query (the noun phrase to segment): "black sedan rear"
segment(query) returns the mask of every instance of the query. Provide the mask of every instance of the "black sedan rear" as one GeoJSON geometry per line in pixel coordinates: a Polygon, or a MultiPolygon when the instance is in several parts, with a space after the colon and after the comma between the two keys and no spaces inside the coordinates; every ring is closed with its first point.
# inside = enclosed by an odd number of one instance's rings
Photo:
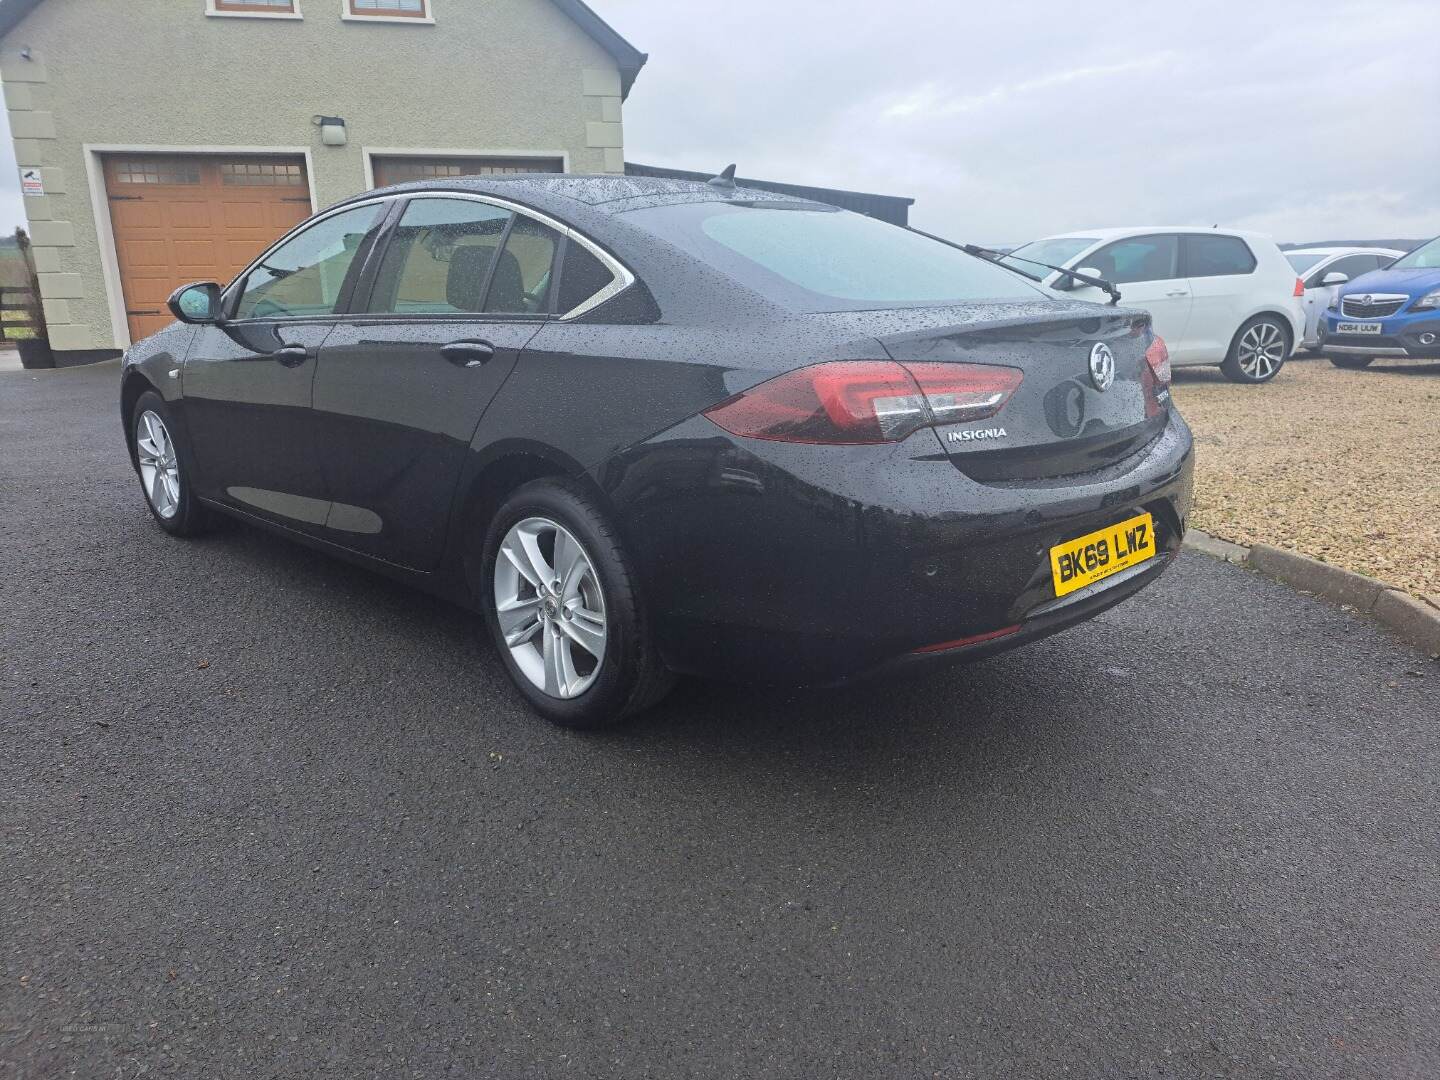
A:
{"type": "Polygon", "coordinates": [[[122,406],[129,447],[155,519],[172,535],[197,533],[216,510],[257,523],[460,601],[480,612],[516,685],[542,714],[570,726],[602,726],[656,702],[679,672],[788,684],[835,682],[899,666],[986,656],[1090,617],[1156,579],[1180,544],[1191,494],[1191,435],[1169,400],[1169,360],[1145,313],[1053,298],[1007,270],[923,236],[819,204],[733,187],[640,178],[516,176],[399,186],[341,203],[294,230],[228,286],[190,285],[171,298],[179,323],[130,349],[123,368],[122,406]]]}

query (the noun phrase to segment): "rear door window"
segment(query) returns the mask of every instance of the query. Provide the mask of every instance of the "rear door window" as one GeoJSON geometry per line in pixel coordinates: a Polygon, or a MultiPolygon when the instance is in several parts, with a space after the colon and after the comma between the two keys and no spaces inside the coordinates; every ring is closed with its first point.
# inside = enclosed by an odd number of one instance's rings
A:
{"type": "Polygon", "coordinates": [[[547,226],[523,215],[518,215],[496,262],[484,310],[488,312],[515,314],[539,314],[547,311],[553,263],[559,243],[559,234],[547,226]]]}
{"type": "Polygon", "coordinates": [[[1255,257],[1246,243],[1238,237],[1216,234],[1184,234],[1182,238],[1182,276],[1188,278],[1244,275],[1252,273],[1258,265],[1255,257]]]}
{"type": "Polygon", "coordinates": [[[409,202],[391,238],[376,279],[368,310],[374,313],[417,314],[458,314],[482,312],[491,270],[512,215],[508,210],[474,200],[422,198],[409,202]]]}
{"type": "Polygon", "coordinates": [[[1117,284],[1165,280],[1184,276],[1177,272],[1177,237],[1173,234],[1155,234],[1123,239],[1105,246],[1081,260],[1086,267],[1091,267],[1099,271],[1099,276],[1117,284]]]}

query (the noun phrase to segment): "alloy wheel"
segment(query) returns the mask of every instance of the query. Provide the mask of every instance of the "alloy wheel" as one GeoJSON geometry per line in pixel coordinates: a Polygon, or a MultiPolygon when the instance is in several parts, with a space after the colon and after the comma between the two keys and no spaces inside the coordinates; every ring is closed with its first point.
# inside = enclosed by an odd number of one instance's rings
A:
{"type": "Polygon", "coordinates": [[[156,412],[147,410],[140,416],[136,426],[136,447],[141,480],[148,500],[157,515],[168,520],[178,514],[180,503],[180,472],[178,458],[173,440],[163,420],[156,412]]]}
{"type": "Polygon", "coordinates": [[[1279,328],[1272,323],[1261,321],[1252,326],[1242,335],[1237,352],[1238,366],[1247,378],[1258,381],[1266,379],[1273,375],[1284,360],[1285,340],[1279,328]]]}
{"type": "Polygon", "coordinates": [[[495,610],[502,637],[517,668],[537,688],[549,696],[562,699],[576,698],[592,686],[605,660],[607,637],[606,609],[603,591],[589,554],[569,531],[553,520],[539,516],[522,519],[509,529],[497,550],[493,578],[495,610]]]}

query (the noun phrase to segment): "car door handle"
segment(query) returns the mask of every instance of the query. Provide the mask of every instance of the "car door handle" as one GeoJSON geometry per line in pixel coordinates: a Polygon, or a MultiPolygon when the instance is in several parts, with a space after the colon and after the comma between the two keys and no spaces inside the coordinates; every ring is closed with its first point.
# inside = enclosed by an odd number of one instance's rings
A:
{"type": "Polygon", "coordinates": [[[304,363],[312,355],[307,347],[299,345],[285,345],[275,350],[270,354],[270,358],[287,367],[295,367],[304,363]]]}
{"type": "Polygon", "coordinates": [[[441,348],[441,355],[448,361],[461,367],[470,368],[481,366],[494,357],[494,347],[487,342],[475,340],[465,340],[450,343],[441,348]]]}
{"type": "Polygon", "coordinates": [[[1176,291],[1170,291],[1165,294],[1168,297],[1172,298],[1183,297],[1189,295],[1188,291],[1182,290],[1178,290],[1176,291]]]}

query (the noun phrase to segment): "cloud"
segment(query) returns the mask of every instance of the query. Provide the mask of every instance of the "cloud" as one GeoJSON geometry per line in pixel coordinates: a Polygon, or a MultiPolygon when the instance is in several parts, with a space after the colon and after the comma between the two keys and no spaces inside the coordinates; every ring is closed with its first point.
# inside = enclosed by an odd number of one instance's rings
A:
{"type": "Polygon", "coordinates": [[[1101,80],[1160,67],[1173,60],[1173,53],[1163,53],[1142,59],[1106,65],[1076,67],[1015,83],[997,85],[981,93],[956,95],[931,83],[919,88],[888,106],[880,108],[880,116],[887,118],[905,119],[916,118],[932,120],[1004,105],[1009,100],[1049,89],[1087,80],[1101,80]]]}
{"type": "Polygon", "coordinates": [[[1202,5],[1130,4],[1117,14],[1071,3],[936,4],[927,0],[777,4],[732,0],[698,24],[691,9],[659,0],[603,0],[599,10],[652,56],[625,107],[627,158],[705,170],[738,160],[742,175],[915,196],[914,223],[952,237],[1011,243],[1059,231],[1129,224],[1223,224],[1264,228],[1282,241],[1351,236],[1426,236],[1440,232],[1440,68],[1407,57],[1401,43],[1440,32],[1440,2],[1397,0],[1378,6],[1344,0],[1220,0],[1202,5]]]}
{"type": "Polygon", "coordinates": [[[0,234],[10,235],[17,226],[22,226],[26,224],[25,210],[20,192],[19,175],[10,134],[8,112],[0,109],[0,234]]]}
{"type": "MultiPolygon", "coordinates": [[[[1440,232],[1440,69],[1414,50],[1416,43],[1440,39],[1440,0],[1210,0],[1205,4],[1133,3],[1098,7],[1065,0],[947,3],[930,0],[732,0],[699,8],[672,0],[593,0],[598,12],[651,57],[625,106],[626,156],[631,160],[715,171],[736,160],[742,175],[914,196],[916,225],[958,238],[1005,244],[1072,229],[1131,224],[1222,224],[1263,228],[1284,242],[1350,236],[1426,236],[1440,232]]],[[[7,136],[0,151],[0,219],[20,220],[17,178],[7,136]]]]}

